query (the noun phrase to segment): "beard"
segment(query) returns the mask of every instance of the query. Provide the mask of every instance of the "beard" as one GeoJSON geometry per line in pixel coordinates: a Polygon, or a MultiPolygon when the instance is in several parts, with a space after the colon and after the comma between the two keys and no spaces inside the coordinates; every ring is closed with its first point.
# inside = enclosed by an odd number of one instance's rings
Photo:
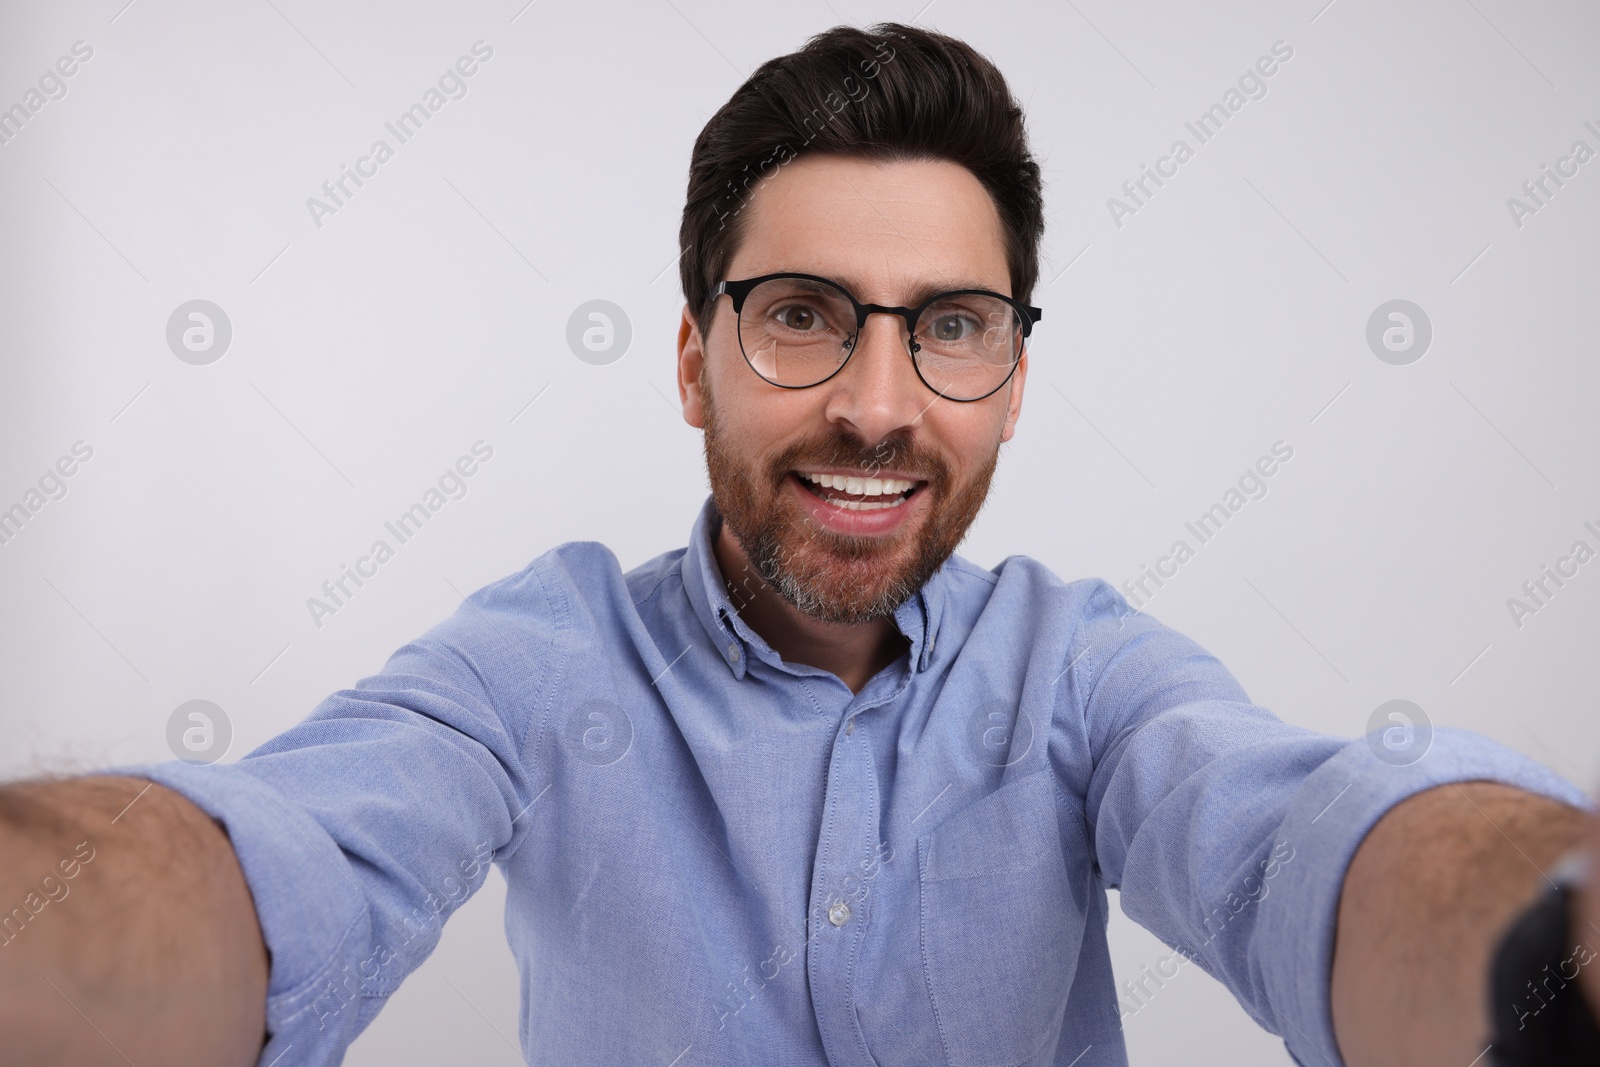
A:
{"type": "Polygon", "coordinates": [[[890,616],[939,570],[959,545],[984,504],[999,457],[999,442],[975,474],[959,485],[940,454],[913,441],[909,431],[892,435],[873,447],[840,430],[787,447],[769,461],[741,462],[725,438],[705,377],[701,379],[706,413],[704,448],[714,505],[759,577],[786,602],[810,618],[829,623],[859,624],[890,616]],[[864,478],[889,469],[926,482],[915,493],[928,495],[920,521],[890,535],[872,537],[841,534],[825,528],[785,499],[785,481],[800,467],[860,470],[864,478]]]}

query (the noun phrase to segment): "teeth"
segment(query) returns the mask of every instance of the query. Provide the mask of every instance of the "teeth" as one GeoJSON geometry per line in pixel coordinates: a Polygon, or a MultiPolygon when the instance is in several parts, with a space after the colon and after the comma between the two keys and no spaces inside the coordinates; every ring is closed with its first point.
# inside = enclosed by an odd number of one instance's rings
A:
{"type": "MultiPolygon", "coordinates": [[[[907,480],[890,478],[862,478],[850,476],[801,472],[801,477],[820,487],[834,489],[854,495],[876,496],[889,495],[897,497],[915,486],[915,482],[907,480]]],[[[874,508],[885,506],[893,506],[893,502],[888,503],[868,502],[851,502],[874,508]]]]}
{"type": "Polygon", "coordinates": [[[899,498],[887,502],[854,501],[831,498],[827,502],[842,509],[856,511],[879,510],[901,506],[906,502],[899,498]]]}

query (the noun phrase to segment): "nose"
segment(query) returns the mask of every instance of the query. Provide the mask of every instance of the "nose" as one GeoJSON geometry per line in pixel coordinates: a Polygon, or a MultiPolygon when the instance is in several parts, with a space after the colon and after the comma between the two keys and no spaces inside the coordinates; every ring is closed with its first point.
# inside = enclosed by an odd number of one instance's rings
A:
{"type": "Polygon", "coordinates": [[[862,328],[846,366],[822,387],[829,390],[824,412],[828,420],[850,427],[859,438],[873,445],[902,428],[919,427],[923,414],[935,395],[922,384],[911,359],[903,320],[893,314],[870,314],[862,328]]]}

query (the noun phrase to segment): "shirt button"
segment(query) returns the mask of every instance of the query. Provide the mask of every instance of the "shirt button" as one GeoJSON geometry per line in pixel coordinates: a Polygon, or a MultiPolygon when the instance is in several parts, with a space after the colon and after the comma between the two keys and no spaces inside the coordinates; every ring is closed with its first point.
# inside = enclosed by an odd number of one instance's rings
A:
{"type": "Polygon", "coordinates": [[[740,656],[740,650],[737,643],[730,643],[727,648],[726,654],[730,662],[737,662],[740,656]]]}
{"type": "Polygon", "coordinates": [[[847,737],[853,734],[855,723],[855,717],[853,716],[848,719],[846,731],[847,737]]]}
{"type": "Polygon", "coordinates": [[[846,903],[840,901],[833,904],[828,911],[828,917],[830,922],[837,927],[845,924],[850,918],[850,909],[846,903]]]}

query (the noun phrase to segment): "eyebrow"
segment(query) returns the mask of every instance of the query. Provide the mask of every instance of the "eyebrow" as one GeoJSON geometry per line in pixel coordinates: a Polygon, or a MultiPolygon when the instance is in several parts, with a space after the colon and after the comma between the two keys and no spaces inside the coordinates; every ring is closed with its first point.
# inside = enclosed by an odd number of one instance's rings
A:
{"type": "MultiPolygon", "coordinates": [[[[958,278],[953,280],[920,283],[912,289],[904,306],[915,307],[941,293],[964,290],[981,290],[987,292],[1004,293],[978,280],[958,278]]],[[[828,277],[859,297],[861,287],[855,279],[841,276],[817,275],[821,277],[828,277]]]]}

